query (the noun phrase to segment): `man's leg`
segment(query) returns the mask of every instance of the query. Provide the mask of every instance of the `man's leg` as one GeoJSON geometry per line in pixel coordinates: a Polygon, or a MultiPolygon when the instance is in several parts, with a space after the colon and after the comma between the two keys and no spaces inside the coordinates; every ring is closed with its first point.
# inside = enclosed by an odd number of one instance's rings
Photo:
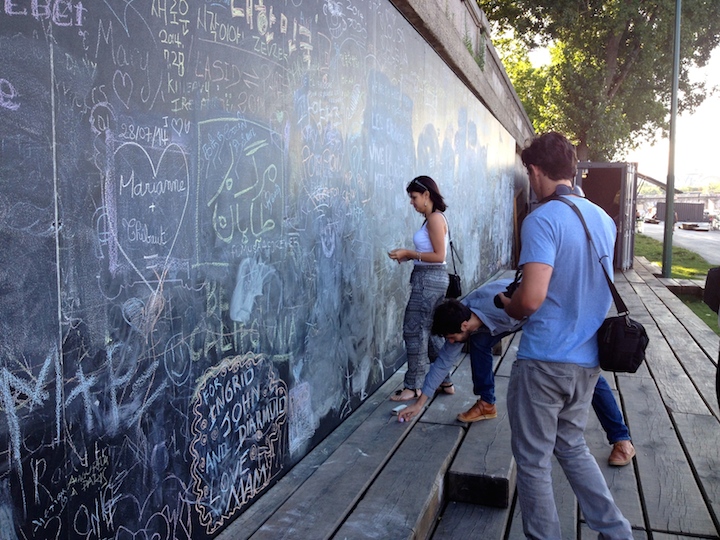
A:
{"type": "Polygon", "coordinates": [[[528,539],[560,540],[562,535],[553,492],[551,475],[552,467],[551,458],[556,439],[557,417],[562,407],[563,385],[564,377],[556,377],[551,373],[546,373],[544,364],[550,363],[531,360],[516,360],[512,368],[507,397],[508,410],[511,429],[511,444],[517,467],[517,492],[522,515],[524,533],[528,539]]]}
{"type": "Polygon", "coordinates": [[[471,336],[469,340],[469,348],[473,386],[473,393],[489,404],[494,404],[496,400],[494,388],[493,359],[492,350],[493,346],[501,340],[503,335],[494,336],[486,331],[479,331],[471,336]]]}
{"type": "Polygon", "coordinates": [[[623,420],[622,415],[611,389],[605,378],[601,374],[593,391],[592,406],[606,434],[609,443],[613,444],[619,441],[631,440],[628,429],[623,420]]]}
{"type": "Polygon", "coordinates": [[[479,331],[471,336],[468,343],[469,347],[474,394],[481,397],[472,407],[463,413],[458,414],[457,419],[462,422],[473,422],[497,417],[493,368],[493,361],[492,348],[501,339],[503,335],[493,336],[488,331],[479,331]]]}
{"type": "Polygon", "coordinates": [[[567,372],[572,378],[565,404],[558,416],[557,438],[555,448],[555,455],[573,489],[584,516],[590,528],[600,533],[599,538],[620,540],[633,538],[629,522],[624,518],[614,501],[601,472],[584,439],[584,432],[587,421],[589,406],[599,373],[596,369],[585,368],[575,365],[566,365],[567,372]]]}
{"type": "Polygon", "coordinates": [[[601,374],[593,391],[592,406],[605,432],[609,443],[614,446],[608,459],[609,464],[615,466],[624,466],[630,463],[635,454],[635,450],[630,440],[630,435],[614,396],[605,378],[601,374]]]}

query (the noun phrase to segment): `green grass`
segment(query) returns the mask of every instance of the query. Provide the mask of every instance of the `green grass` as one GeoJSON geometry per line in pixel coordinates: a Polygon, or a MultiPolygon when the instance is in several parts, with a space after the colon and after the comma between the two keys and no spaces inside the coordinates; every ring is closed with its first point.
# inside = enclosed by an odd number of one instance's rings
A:
{"type": "MultiPolygon", "coordinates": [[[[699,255],[686,249],[672,246],[671,274],[669,277],[683,279],[705,279],[708,270],[714,266],[712,265],[699,255]]],[[[656,263],[662,268],[663,243],[641,234],[636,234],[634,252],[635,256],[644,256],[648,261],[656,263]]]]}
{"type": "MultiPolygon", "coordinates": [[[[672,278],[704,280],[709,269],[714,267],[699,255],[686,249],[673,246],[670,277],[672,278]]],[[[662,267],[663,243],[641,234],[635,234],[634,256],[644,256],[648,261],[653,262],[662,267]]],[[[701,320],[720,336],[720,329],[717,323],[718,317],[699,297],[691,295],[677,295],[701,320]]]]}
{"type": "Polygon", "coordinates": [[[720,329],[718,326],[718,315],[710,310],[706,304],[698,296],[692,295],[677,295],[692,311],[712,329],[718,334],[720,335],[720,329]]]}

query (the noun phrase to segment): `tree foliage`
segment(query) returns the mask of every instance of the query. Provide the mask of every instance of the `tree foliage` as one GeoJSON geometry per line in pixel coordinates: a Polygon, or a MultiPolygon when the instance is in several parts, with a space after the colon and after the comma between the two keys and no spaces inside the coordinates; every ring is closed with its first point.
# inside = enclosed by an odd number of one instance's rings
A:
{"type": "MultiPolygon", "coordinates": [[[[645,141],[652,141],[659,130],[666,132],[669,125],[673,75],[673,56],[676,0],[478,0],[478,4],[495,26],[495,34],[503,37],[493,40],[516,90],[538,133],[552,129],[563,132],[577,144],[579,159],[602,160],[613,159],[645,141]],[[539,46],[547,46],[551,54],[551,64],[533,68],[527,52],[539,46]]],[[[692,112],[709,94],[704,81],[692,81],[688,75],[691,67],[704,67],[720,40],[720,0],[682,0],[678,112],[692,112]]]]}

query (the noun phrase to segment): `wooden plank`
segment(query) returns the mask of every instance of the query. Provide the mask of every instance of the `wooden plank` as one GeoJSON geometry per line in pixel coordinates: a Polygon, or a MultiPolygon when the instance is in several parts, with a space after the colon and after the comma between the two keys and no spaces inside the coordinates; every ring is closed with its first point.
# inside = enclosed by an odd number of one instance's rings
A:
{"type": "Polygon", "coordinates": [[[512,340],[508,346],[507,349],[497,365],[495,372],[496,377],[500,376],[509,377],[511,372],[512,364],[516,361],[518,348],[522,333],[522,330],[512,335],[512,340]]]}
{"type": "Polygon", "coordinates": [[[720,423],[716,417],[709,415],[672,414],[674,421],[694,470],[702,482],[704,496],[713,516],[717,528],[716,533],[720,533],[720,450],[718,444],[720,440],[720,423]]]}
{"type": "Polygon", "coordinates": [[[279,509],[282,505],[350,436],[364,421],[380,407],[387,408],[386,403],[391,394],[403,380],[403,374],[397,371],[351,415],[315,448],[299,462],[275,485],[255,503],[236,519],[222,532],[217,536],[217,540],[245,540],[258,530],[263,523],[279,509]]]}
{"type": "Polygon", "coordinates": [[[714,365],[663,303],[658,301],[652,292],[644,288],[638,288],[638,294],[644,301],[657,325],[657,329],[649,325],[645,325],[650,341],[646,353],[646,363],[651,370],[661,391],[666,405],[675,411],[689,413],[706,414],[707,404],[712,402],[715,395],[714,382],[714,365]],[[704,398],[698,393],[698,389],[704,398]]]}
{"type": "Polygon", "coordinates": [[[502,540],[507,526],[510,514],[510,509],[503,509],[451,501],[447,505],[436,529],[432,536],[432,540],[466,540],[470,539],[497,540],[502,540]]]}
{"type": "Polygon", "coordinates": [[[635,269],[640,273],[645,273],[658,276],[662,274],[662,270],[661,266],[655,263],[651,262],[644,257],[635,257],[636,264],[635,269]]]}
{"type": "Polygon", "coordinates": [[[416,420],[405,424],[399,423],[390,411],[396,404],[384,398],[377,407],[315,471],[263,524],[251,538],[255,539],[306,538],[321,538],[330,535],[340,524],[372,482],[394,451],[411,430],[416,420]]]}
{"type": "Polygon", "coordinates": [[[663,285],[667,288],[674,288],[678,290],[680,290],[680,285],[677,281],[672,278],[657,277],[657,281],[663,285]]]}
{"type": "MultiPolygon", "coordinates": [[[[652,282],[653,283],[657,281],[657,276],[650,271],[642,267],[638,267],[634,270],[638,276],[647,284],[652,286],[652,282]]],[[[659,286],[665,287],[664,286],[656,283],[659,286]]]]}
{"type": "MultiPolygon", "coordinates": [[[[516,495],[515,503],[513,508],[513,512],[507,536],[507,540],[525,540],[525,536],[523,530],[522,515],[516,495]]],[[[571,536],[563,537],[564,538],[573,538],[571,536]]]]}
{"type": "Polygon", "coordinates": [[[506,401],[508,377],[495,377],[498,418],[485,420],[470,424],[466,435],[448,472],[447,479],[447,500],[503,508],[507,508],[510,503],[515,484],[515,465],[510,445],[510,428],[506,401]]]}
{"type": "Polygon", "coordinates": [[[632,432],[637,454],[636,462],[644,505],[651,529],[689,535],[711,535],[717,532],[692,471],[656,386],[652,380],[635,377],[618,377],[618,383],[627,416],[627,423],[632,432]]]}
{"type": "MultiPolygon", "coordinates": [[[[616,287],[628,310],[631,317],[644,325],[655,324],[655,322],[650,315],[645,304],[639,296],[637,290],[644,290],[648,295],[652,294],[650,288],[643,282],[630,282],[622,280],[618,280],[616,287]]],[[[618,312],[614,305],[609,309],[609,315],[614,315],[618,312]]]]}
{"type": "Polygon", "coordinates": [[[617,385],[615,377],[615,373],[602,370],[601,369],[601,374],[606,380],[610,388],[616,393],[617,389],[617,385]]]}
{"type": "MultiPolygon", "coordinates": [[[[583,523],[580,529],[580,536],[581,540],[596,540],[598,537],[598,533],[590,529],[587,525],[583,523]]],[[[632,532],[634,540],[647,540],[648,536],[647,532],[643,529],[638,530],[634,528],[632,532]]],[[[656,539],[659,537],[655,534],[654,538],[656,539]]]]}
{"type": "Polygon", "coordinates": [[[694,339],[710,357],[714,357],[720,342],[720,337],[709,324],[717,325],[717,318],[713,314],[713,318],[707,322],[701,319],[686,305],[676,296],[668,291],[654,290],[655,293],[662,302],[670,311],[680,325],[686,329],[694,339]]]}
{"type": "MultiPolygon", "coordinates": [[[[334,538],[393,539],[419,539],[429,537],[443,502],[444,476],[464,432],[463,428],[434,424],[418,424],[394,454],[376,480],[335,534],[334,538]]],[[[295,535],[292,538],[321,538],[315,530],[308,530],[307,534],[295,535]]],[[[332,512],[328,507],[323,512],[332,512]]]]}
{"type": "MultiPolygon", "coordinates": [[[[692,537],[683,535],[669,534],[654,532],[653,537],[654,540],[697,540],[697,538],[692,537]]],[[[716,536],[712,538],[717,538],[716,536]]]]}
{"type": "MultiPolygon", "coordinates": [[[[696,315],[675,295],[663,287],[651,287],[651,289],[673,314],[678,322],[690,333],[693,338],[710,358],[714,358],[720,342],[720,338],[710,326],[696,315]]],[[[650,297],[644,296],[647,302],[653,303],[656,301],[650,297]]],[[[649,284],[657,281],[653,277],[649,277],[649,284]]],[[[710,321],[711,324],[716,324],[715,321],[710,321]]]]}
{"type": "Polygon", "coordinates": [[[697,284],[695,280],[687,279],[676,279],[676,280],[680,286],[681,294],[691,295],[698,296],[702,297],[702,288],[697,284]]]}
{"type": "Polygon", "coordinates": [[[639,276],[634,267],[623,272],[617,271],[615,273],[615,283],[619,282],[618,281],[618,277],[621,276],[625,280],[629,282],[639,282],[644,280],[639,276]]]}

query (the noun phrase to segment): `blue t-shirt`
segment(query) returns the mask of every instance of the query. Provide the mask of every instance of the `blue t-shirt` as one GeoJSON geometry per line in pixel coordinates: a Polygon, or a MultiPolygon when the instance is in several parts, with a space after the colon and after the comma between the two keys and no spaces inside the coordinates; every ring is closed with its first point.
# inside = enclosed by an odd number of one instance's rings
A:
{"type": "MultiPolygon", "coordinates": [[[[612,303],[612,296],[595,251],[589,242],[580,219],[569,206],[560,201],[548,201],[527,216],[522,224],[520,266],[532,262],[547,264],[553,268],[546,299],[537,311],[526,319],[516,358],[579,364],[586,367],[598,366],[598,354],[596,334],[612,303]]],[[[581,211],[603,263],[611,278],[616,229],[615,224],[605,211],[587,199],[576,197],[565,197],[581,211]]]]}
{"type": "Polygon", "coordinates": [[[505,332],[509,332],[518,330],[522,323],[511,317],[506,313],[504,309],[497,308],[494,303],[494,299],[497,294],[505,291],[513,280],[505,278],[500,278],[486,283],[468,294],[461,302],[469,307],[472,312],[481,320],[483,324],[492,335],[497,335],[505,332]]]}

